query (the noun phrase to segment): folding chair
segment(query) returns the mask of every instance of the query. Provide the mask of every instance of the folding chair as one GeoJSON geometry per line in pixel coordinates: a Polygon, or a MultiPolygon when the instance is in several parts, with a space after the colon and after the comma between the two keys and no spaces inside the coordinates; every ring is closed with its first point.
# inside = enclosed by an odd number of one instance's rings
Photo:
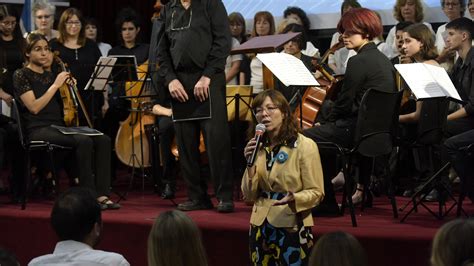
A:
{"type": "MultiPolygon", "coordinates": [[[[318,145],[328,146],[332,146],[337,149],[342,162],[345,181],[341,213],[344,213],[347,198],[347,200],[353,226],[356,227],[357,225],[352,198],[353,183],[352,170],[354,166],[356,156],[360,155],[373,158],[388,154],[392,151],[394,139],[398,121],[398,112],[402,94],[399,92],[386,92],[373,89],[370,89],[365,92],[360,105],[354,137],[354,144],[352,149],[345,148],[335,143],[329,142],[318,142],[318,145]]],[[[392,178],[389,173],[389,190],[388,195],[391,201],[394,217],[398,217],[392,178]]],[[[388,161],[387,163],[387,171],[388,169],[388,161]]]]}
{"type": "Polygon", "coordinates": [[[21,208],[23,211],[26,207],[27,200],[30,195],[31,191],[31,184],[32,180],[31,173],[31,152],[36,151],[43,151],[47,152],[52,166],[51,170],[53,178],[58,185],[58,177],[56,171],[55,172],[53,153],[56,149],[70,150],[70,147],[66,147],[59,145],[53,144],[46,141],[33,141],[29,140],[24,131],[23,125],[21,120],[21,116],[18,105],[14,98],[12,102],[13,116],[17,123],[18,127],[19,138],[21,145],[25,152],[25,178],[23,194],[21,202],[21,208]]]}

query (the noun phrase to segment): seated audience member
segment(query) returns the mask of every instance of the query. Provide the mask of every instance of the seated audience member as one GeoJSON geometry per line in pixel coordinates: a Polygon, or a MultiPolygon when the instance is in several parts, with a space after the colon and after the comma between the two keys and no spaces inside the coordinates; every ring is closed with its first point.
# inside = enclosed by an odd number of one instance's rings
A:
{"type": "Polygon", "coordinates": [[[437,232],[433,241],[430,261],[432,266],[458,266],[473,265],[474,259],[474,219],[463,220],[459,219],[457,220],[451,221],[442,226],[437,232]]]}
{"type": "Polygon", "coordinates": [[[205,251],[203,246],[199,229],[189,216],[178,210],[171,210],[160,214],[154,223],[148,238],[148,266],[185,266],[189,265],[198,266],[204,266],[208,265],[205,251]]]}
{"type": "Polygon", "coordinates": [[[20,264],[17,260],[14,254],[5,249],[1,248],[0,249],[0,265],[3,266],[20,266],[20,264]]]}
{"type": "Polygon", "coordinates": [[[360,243],[355,237],[348,233],[338,231],[325,234],[317,241],[312,251],[309,261],[309,266],[364,266],[368,265],[366,253],[360,243]]]}
{"type": "Polygon", "coordinates": [[[103,227],[101,215],[101,208],[93,195],[94,192],[86,188],[77,187],[73,187],[60,195],[56,200],[51,213],[51,224],[60,242],[57,243],[53,253],[34,258],[28,265],[32,266],[37,265],[121,265],[125,266],[130,265],[122,255],[116,253],[103,251],[94,249],[100,239],[103,227]]]}

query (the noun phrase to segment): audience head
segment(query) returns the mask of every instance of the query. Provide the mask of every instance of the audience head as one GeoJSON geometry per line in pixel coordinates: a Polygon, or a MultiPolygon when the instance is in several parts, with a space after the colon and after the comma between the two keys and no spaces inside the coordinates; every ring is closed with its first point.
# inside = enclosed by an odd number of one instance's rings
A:
{"type": "Polygon", "coordinates": [[[474,219],[469,219],[463,220],[459,219],[447,223],[438,230],[434,238],[432,246],[431,261],[431,266],[459,266],[472,265],[474,261],[474,219]]]}
{"type": "Polygon", "coordinates": [[[16,258],[14,254],[5,249],[1,248],[0,249],[0,265],[5,266],[20,266],[20,264],[16,258]]]}
{"type": "Polygon", "coordinates": [[[411,57],[414,57],[416,61],[421,61],[421,62],[437,58],[438,55],[435,44],[435,39],[432,33],[428,27],[422,23],[416,23],[405,28],[403,35],[403,46],[404,54],[411,57]]]}
{"type": "Polygon", "coordinates": [[[130,8],[125,8],[120,11],[115,22],[115,25],[117,29],[119,38],[119,42],[122,44],[128,44],[126,43],[135,44],[137,41],[139,36],[141,25],[141,21],[136,11],[130,8]]]}
{"type": "Polygon", "coordinates": [[[287,50],[287,45],[289,45],[293,47],[298,46],[296,47],[298,51],[298,52],[306,49],[306,46],[307,40],[305,32],[303,26],[296,24],[292,23],[294,24],[289,24],[282,30],[281,34],[292,32],[297,33],[301,33],[300,35],[291,41],[286,44],[285,44],[284,48],[285,52],[291,54],[295,54],[287,50]]]}
{"type": "Polygon", "coordinates": [[[340,13],[341,11],[341,16],[342,16],[348,11],[353,8],[360,8],[362,7],[358,1],[356,0],[344,0],[342,4],[341,3],[341,8],[340,13]]]}
{"type": "Polygon", "coordinates": [[[474,34],[474,23],[472,20],[465,17],[461,17],[453,20],[446,25],[447,37],[446,42],[446,46],[452,49],[457,50],[461,48],[465,44],[470,45],[472,41],[474,34]]]}
{"type": "Polygon", "coordinates": [[[86,18],[85,21],[85,36],[90,39],[96,41],[94,42],[100,43],[102,40],[102,30],[98,21],[94,18],[86,18]]]}
{"type": "Polygon", "coordinates": [[[400,54],[404,54],[403,47],[403,33],[407,27],[415,23],[407,21],[404,21],[396,24],[396,32],[395,34],[396,38],[397,50],[398,50],[400,54]]]}
{"type": "Polygon", "coordinates": [[[84,22],[82,14],[78,9],[74,8],[67,8],[62,14],[60,18],[58,26],[59,36],[58,41],[63,44],[65,43],[67,39],[73,38],[77,38],[77,44],[84,47],[86,40],[85,33],[84,22]]]}
{"type": "Polygon", "coordinates": [[[302,9],[298,7],[290,6],[292,7],[287,7],[287,8],[284,12],[284,18],[292,18],[296,20],[297,24],[303,25],[304,31],[308,32],[310,29],[310,25],[311,27],[310,21],[305,11],[302,9]]]}
{"type": "Polygon", "coordinates": [[[332,232],[324,235],[318,240],[312,250],[308,265],[313,266],[364,266],[368,265],[366,253],[357,239],[349,233],[341,232],[332,232]]]}
{"type": "Polygon", "coordinates": [[[450,22],[451,21],[457,18],[462,17],[463,17],[466,9],[466,1],[464,0],[441,0],[441,6],[444,13],[448,18],[450,22]]]}
{"type": "Polygon", "coordinates": [[[403,21],[410,21],[415,23],[422,22],[424,15],[423,7],[421,1],[422,0],[397,0],[395,4],[393,12],[394,16],[395,19],[400,22],[403,21]]]}
{"type": "Polygon", "coordinates": [[[53,29],[54,19],[55,15],[56,7],[50,3],[46,0],[38,0],[40,1],[35,1],[32,7],[32,13],[34,17],[34,22],[37,30],[41,32],[45,33],[53,29]]]}
{"type": "Polygon", "coordinates": [[[228,18],[231,32],[232,36],[237,39],[241,43],[243,43],[247,41],[246,25],[245,20],[241,13],[237,12],[232,12],[234,13],[229,14],[228,18]]]}
{"type": "Polygon", "coordinates": [[[260,11],[255,14],[254,19],[254,23],[252,33],[252,37],[271,35],[275,34],[275,22],[273,16],[270,12],[266,11],[260,11]]]}
{"type": "Polygon", "coordinates": [[[206,266],[207,264],[206,254],[202,243],[200,230],[188,215],[178,210],[162,212],[157,218],[154,223],[148,238],[148,265],[153,266],[185,266],[189,265],[206,266]]]}
{"type": "Polygon", "coordinates": [[[86,243],[93,247],[97,244],[100,238],[100,234],[102,225],[101,214],[101,209],[96,199],[95,193],[90,189],[79,187],[73,187],[61,194],[55,201],[51,214],[51,224],[56,234],[61,241],[68,240],[72,240],[86,243]]]}
{"type": "MultiPolygon", "coordinates": [[[[264,90],[257,95],[252,102],[252,109],[256,118],[256,122],[265,124],[266,128],[266,135],[272,134],[274,143],[281,143],[296,139],[299,131],[297,120],[292,113],[288,102],[282,93],[277,90],[272,89],[270,90],[264,90]]],[[[249,133],[253,138],[253,131],[255,128],[255,121],[249,133]]]]}
{"type": "Polygon", "coordinates": [[[368,9],[364,8],[355,8],[346,12],[342,17],[339,22],[337,26],[338,31],[342,34],[347,49],[357,49],[362,45],[378,36],[382,33],[382,27],[381,22],[378,16],[372,11],[368,9]]]}

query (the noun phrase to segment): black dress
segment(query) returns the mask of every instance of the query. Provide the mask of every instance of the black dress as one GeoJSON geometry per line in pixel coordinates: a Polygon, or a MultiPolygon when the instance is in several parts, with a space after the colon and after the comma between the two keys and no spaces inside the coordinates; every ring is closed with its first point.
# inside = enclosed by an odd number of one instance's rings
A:
{"type": "MultiPolygon", "coordinates": [[[[75,173],[79,179],[80,185],[90,188],[97,192],[97,196],[108,195],[110,192],[110,153],[111,145],[110,138],[104,135],[100,136],[70,135],[64,135],[50,125],[56,125],[63,126],[61,99],[58,92],[38,114],[33,114],[23,107],[21,114],[29,140],[38,140],[47,141],[51,143],[74,148],[75,173]],[[94,179],[93,171],[96,174],[94,179]]],[[[51,72],[37,73],[28,68],[23,68],[16,71],[13,78],[15,97],[21,100],[21,95],[32,90],[36,98],[41,97],[49,88],[53,84],[55,77],[51,72]]]]}

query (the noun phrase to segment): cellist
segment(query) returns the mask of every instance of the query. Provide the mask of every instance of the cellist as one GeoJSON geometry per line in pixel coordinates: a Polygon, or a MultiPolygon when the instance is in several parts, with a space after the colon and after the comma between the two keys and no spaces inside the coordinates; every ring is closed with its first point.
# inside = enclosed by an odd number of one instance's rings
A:
{"type": "Polygon", "coordinates": [[[110,193],[110,139],[106,136],[64,135],[51,125],[64,126],[58,89],[66,82],[70,82],[70,73],[62,72],[56,76],[43,68],[48,62],[51,51],[47,40],[43,35],[33,33],[28,35],[25,55],[27,59],[26,66],[14,72],[14,90],[15,96],[25,108],[21,115],[27,135],[30,140],[40,140],[72,148],[79,179],[79,185],[90,188],[96,192],[97,200],[102,209],[119,209],[120,205],[111,201],[108,197],[110,193]]]}

